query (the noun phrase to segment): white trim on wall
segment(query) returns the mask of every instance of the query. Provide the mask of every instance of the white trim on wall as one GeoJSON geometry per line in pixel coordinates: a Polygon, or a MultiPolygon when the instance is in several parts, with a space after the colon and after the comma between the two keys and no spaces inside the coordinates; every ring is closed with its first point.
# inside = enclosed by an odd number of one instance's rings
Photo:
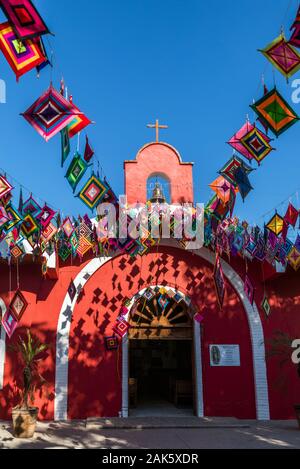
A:
{"type": "Polygon", "coordinates": [[[77,291],[74,300],[72,302],[68,293],[67,293],[60,312],[59,316],[56,341],[56,357],[55,380],[55,391],[54,414],[55,421],[66,421],[68,418],[68,380],[69,358],[69,342],[72,317],[78,297],[82,289],[91,277],[106,263],[112,259],[110,258],[95,258],[80,272],[74,281],[75,286],[77,291]]]}
{"type": "Polygon", "coordinates": [[[195,372],[195,386],[197,399],[196,400],[196,413],[198,418],[204,417],[204,408],[203,385],[203,377],[202,354],[202,346],[201,327],[200,323],[194,320],[194,350],[195,372]]]}
{"type": "MultiPolygon", "coordinates": [[[[4,385],[4,371],[5,365],[6,345],[6,333],[3,326],[1,324],[0,328],[1,332],[0,341],[0,390],[2,390],[4,385]]],[[[0,307],[2,311],[2,318],[6,312],[7,309],[5,304],[2,298],[0,298],[0,307]]]]}
{"type": "MultiPolygon", "coordinates": [[[[60,312],[57,333],[56,362],[55,401],[55,420],[67,421],[68,405],[68,372],[69,340],[71,321],[80,290],[99,269],[113,258],[93,259],[78,275],[74,282],[78,292],[72,303],[67,293],[60,312]]],[[[235,289],[244,307],[248,321],[251,335],[253,359],[257,420],[270,420],[268,387],[264,336],[262,324],[258,309],[256,304],[251,305],[244,292],[243,281],[230,265],[224,261],[222,261],[223,268],[225,276],[235,289]]],[[[212,264],[215,264],[215,255],[206,248],[202,249],[193,253],[212,264]]],[[[203,414],[203,409],[200,405],[199,410],[199,414],[203,414]]],[[[123,367],[126,359],[127,355],[123,357],[123,367]]],[[[203,387],[203,383],[199,382],[199,386],[203,387]]]]}
{"type": "Polygon", "coordinates": [[[122,340],[122,410],[119,417],[128,418],[129,416],[129,339],[127,333],[122,340]]]}

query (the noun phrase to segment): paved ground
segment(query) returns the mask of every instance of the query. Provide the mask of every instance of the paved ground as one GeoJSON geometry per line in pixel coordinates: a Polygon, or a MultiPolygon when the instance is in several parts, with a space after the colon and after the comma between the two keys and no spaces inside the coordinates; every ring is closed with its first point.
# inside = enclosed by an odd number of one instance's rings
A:
{"type": "Polygon", "coordinates": [[[31,441],[17,440],[12,437],[10,424],[4,422],[0,423],[0,449],[9,448],[21,449],[26,448],[81,448],[126,449],[130,448],[155,449],[218,449],[226,448],[233,449],[252,449],[256,448],[291,449],[300,448],[300,431],[295,421],[264,423],[253,421],[249,422],[239,421],[237,426],[232,425],[225,428],[217,424],[200,428],[186,428],[154,429],[105,429],[97,428],[95,422],[49,423],[39,424],[35,438],[31,441]]]}

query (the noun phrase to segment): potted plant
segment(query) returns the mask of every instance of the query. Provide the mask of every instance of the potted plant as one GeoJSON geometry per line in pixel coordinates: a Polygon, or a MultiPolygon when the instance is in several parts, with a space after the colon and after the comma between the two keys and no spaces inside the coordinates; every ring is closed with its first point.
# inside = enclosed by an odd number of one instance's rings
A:
{"type": "MultiPolygon", "coordinates": [[[[274,357],[278,357],[280,360],[280,366],[282,367],[291,361],[292,357],[293,348],[292,347],[293,339],[289,335],[284,333],[278,330],[274,335],[272,339],[268,341],[268,348],[267,355],[269,358],[274,357]]],[[[300,429],[300,404],[295,404],[294,406],[296,417],[298,421],[299,427],[300,429]]],[[[300,364],[296,365],[299,378],[300,378],[300,364]]]]}
{"type": "Polygon", "coordinates": [[[31,438],[34,436],[39,408],[33,407],[34,401],[34,394],[37,388],[43,386],[46,382],[45,380],[38,371],[39,363],[42,359],[41,354],[47,350],[48,346],[42,343],[37,339],[32,337],[31,332],[27,330],[26,340],[19,336],[19,343],[15,346],[11,347],[13,351],[17,353],[20,357],[23,369],[23,385],[21,389],[21,400],[20,405],[14,408],[12,413],[13,427],[13,433],[16,438],[31,438]]]}

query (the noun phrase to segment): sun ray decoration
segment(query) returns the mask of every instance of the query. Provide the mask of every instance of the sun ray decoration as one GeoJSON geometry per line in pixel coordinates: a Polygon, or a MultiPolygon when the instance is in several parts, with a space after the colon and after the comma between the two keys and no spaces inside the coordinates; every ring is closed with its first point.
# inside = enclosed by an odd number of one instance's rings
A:
{"type": "Polygon", "coordinates": [[[189,329],[192,327],[192,321],[189,312],[189,308],[183,296],[158,288],[156,290],[150,289],[146,290],[143,296],[138,300],[131,313],[129,321],[132,337],[142,335],[151,338],[158,339],[162,337],[168,337],[174,330],[180,333],[180,330],[189,329]]]}

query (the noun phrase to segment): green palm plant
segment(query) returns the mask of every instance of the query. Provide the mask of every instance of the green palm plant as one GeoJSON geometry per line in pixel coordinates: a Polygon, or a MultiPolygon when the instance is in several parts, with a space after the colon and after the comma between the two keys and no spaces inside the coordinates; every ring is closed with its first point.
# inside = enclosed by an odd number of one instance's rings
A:
{"type": "Polygon", "coordinates": [[[23,368],[23,388],[21,391],[21,401],[20,408],[29,409],[29,400],[32,405],[34,402],[34,394],[37,387],[42,386],[47,382],[38,371],[39,363],[42,359],[40,355],[48,349],[48,345],[42,343],[37,339],[32,336],[30,330],[27,330],[27,336],[25,341],[22,337],[19,337],[19,343],[15,346],[11,348],[19,354],[22,360],[23,368]]]}

